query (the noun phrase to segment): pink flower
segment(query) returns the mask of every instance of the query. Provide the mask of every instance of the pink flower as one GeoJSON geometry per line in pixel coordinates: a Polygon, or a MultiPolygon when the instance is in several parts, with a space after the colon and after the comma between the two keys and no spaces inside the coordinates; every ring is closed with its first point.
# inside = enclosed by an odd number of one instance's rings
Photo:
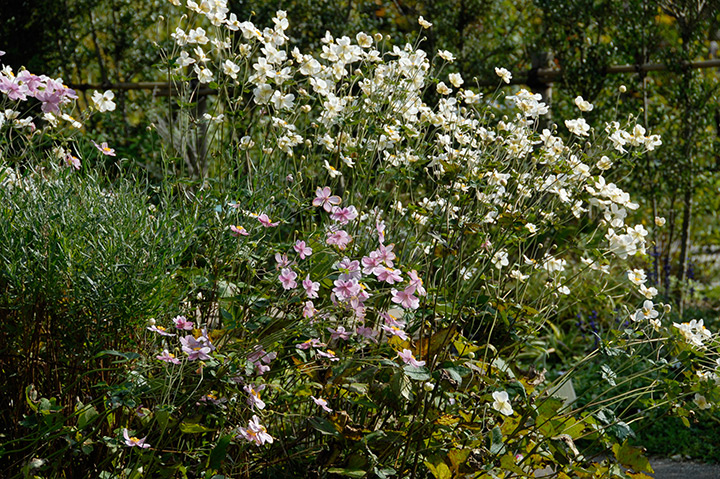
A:
{"type": "Polygon", "coordinates": [[[271,222],[271,221],[267,214],[263,213],[259,215],[258,214],[257,218],[260,223],[266,228],[273,227],[279,226],[279,222],[271,222]]]}
{"type": "Polygon", "coordinates": [[[323,347],[326,345],[315,338],[312,338],[302,343],[297,344],[296,347],[297,349],[306,350],[312,348],[316,348],[323,347]]]}
{"type": "Polygon", "coordinates": [[[317,311],[314,306],[313,302],[308,300],[304,303],[303,312],[303,317],[307,318],[311,318],[314,317],[317,312],[317,311]]]}
{"type": "Polygon", "coordinates": [[[417,270],[413,270],[408,273],[410,279],[409,284],[416,287],[416,294],[419,296],[425,296],[427,293],[424,287],[423,288],[423,283],[422,279],[418,275],[417,270]]]}
{"type": "Polygon", "coordinates": [[[156,356],[156,359],[166,362],[174,364],[180,364],[181,361],[177,358],[176,358],[174,354],[170,353],[166,348],[161,354],[156,356]]]}
{"type": "Polygon", "coordinates": [[[331,332],[331,340],[339,338],[346,341],[350,338],[350,333],[346,331],[344,327],[340,325],[337,329],[327,328],[328,331],[331,332]]]}
{"type": "Polygon", "coordinates": [[[384,281],[390,284],[398,283],[402,281],[401,271],[399,269],[395,269],[381,266],[378,266],[373,272],[377,277],[379,281],[384,281]]]}
{"type": "Polygon", "coordinates": [[[335,287],[333,291],[338,298],[342,301],[349,300],[354,297],[356,297],[361,290],[361,286],[356,279],[344,280],[339,279],[334,281],[335,287]]]}
{"type": "Polygon", "coordinates": [[[230,227],[231,233],[235,236],[245,236],[249,235],[248,231],[242,226],[238,226],[232,225],[230,227]]]}
{"type": "Polygon", "coordinates": [[[193,335],[188,335],[183,338],[180,338],[182,349],[188,356],[189,361],[210,359],[209,353],[214,349],[210,343],[209,338],[202,336],[197,339],[193,335]]]}
{"type": "Polygon", "coordinates": [[[297,287],[297,283],[294,278],[297,278],[297,274],[292,270],[287,268],[283,268],[279,276],[279,279],[284,289],[287,290],[293,289],[297,287]]]}
{"type": "Polygon", "coordinates": [[[385,221],[379,220],[376,223],[376,231],[377,229],[380,244],[384,244],[385,238],[385,234],[384,234],[386,226],[384,222],[385,221]]]}
{"type": "Polygon", "coordinates": [[[328,350],[324,351],[318,350],[316,351],[318,356],[322,357],[327,358],[331,361],[339,361],[339,359],[336,355],[334,351],[328,349],[328,350]]]}
{"type": "Polygon", "coordinates": [[[259,418],[254,414],[247,427],[248,428],[240,427],[239,430],[239,435],[250,442],[254,442],[258,447],[266,443],[273,443],[273,439],[264,426],[259,423],[259,418]]]}
{"type": "Polygon", "coordinates": [[[326,243],[329,245],[337,245],[340,250],[346,249],[347,245],[352,241],[352,237],[348,233],[343,230],[339,230],[334,232],[328,232],[326,243]]]}
{"type": "Polygon", "coordinates": [[[175,336],[175,334],[173,333],[169,333],[164,327],[160,326],[156,326],[152,326],[147,328],[149,330],[157,333],[163,336],[175,336]]]}
{"type": "Polygon", "coordinates": [[[353,206],[342,208],[335,206],[332,210],[331,219],[340,223],[341,224],[346,224],[356,218],[357,218],[358,214],[357,209],[353,206]]]}
{"type": "Polygon", "coordinates": [[[67,166],[70,166],[78,170],[80,169],[81,165],[79,158],[69,153],[68,153],[65,158],[65,162],[67,166]]]}
{"type": "Polygon", "coordinates": [[[252,362],[261,362],[266,364],[270,364],[277,357],[277,353],[275,352],[268,353],[263,347],[264,346],[257,344],[259,345],[254,346],[253,351],[248,357],[248,360],[252,362]]]}
{"type": "Polygon", "coordinates": [[[399,327],[391,325],[385,325],[381,326],[384,331],[392,336],[398,336],[401,340],[405,341],[409,339],[407,333],[399,327]]]}
{"type": "Polygon", "coordinates": [[[286,254],[275,253],[275,259],[277,264],[277,268],[287,268],[291,263],[288,258],[286,254]]]}
{"type": "Polygon", "coordinates": [[[320,286],[320,282],[313,282],[310,278],[309,273],[304,281],[303,279],[302,285],[306,293],[308,298],[312,299],[318,297],[318,293],[320,286]]]}
{"type": "Polygon", "coordinates": [[[310,247],[307,247],[305,241],[297,241],[294,246],[294,250],[297,252],[301,259],[305,259],[308,256],[312,255],[313,251],[310,247]]]}
{"type": "Polygon", "coordinates": [[[393,296],[392,298],[392,302],[399,304],[405,308],[412,309],[417,309],[419,306],[419,299],[412,294],[416,291],[416,287],[410,284],[406,289],[402,291],[397,291],[394,287],[391,291],[393,296]]]}
{"type": "Polygon", "coordinates": [[[256,386],[250,384],[244,386],[244,392],[248,393],[248,397],[247,402],[250,407],[260,409],[264,409],[266,404],[260,399],[259,393],[266,389],[264,384],[256,386]]]}
{"type": "Polygon", "coordinates": [[[126,428],[123,431],[123,436],[125,440],[125,444],[129,447],[139,447],[144,449],[150,447],[150,445],[145,443],[146,438],[139,439],[136,437],[131,437],[126,428]]]}
{"type": "Polygon", "coordinates": [[[315,207],[322,206],[325,211],[330,212],[332,209],[333,205],[339,205],[341,202],[341,198],[338,196],[331,196],[331,191],[329,187],[325,186],[326,187],[316,189],[316,197],[312,203],[315,207]]]}
{"type": "Polygon", "coordinates": [[[93,144],[103,155],[108,156],[116,156],[115,150],[109,147],[107,142],[103,142],[99,145],[94,141],[91,140],[93,144]]]}
{"type": "Polygon", "coordinates": [[[411,350],[407,349],[403,349],[403,351],[396,354],[403,360],[405,364],[409,364],[414,367],[421,367],[425,365],[425,361],[417,361],[413,354],[411,350]]]}
{"type": "Polygon", "coordinates": [[[381,265],[381,260],[377,251],[372,251],[369,256],[363,257],[361,261],[363,266],[362,272],[365,274],[370,274],[374,272],[375,268],[381,265]]]}
{"type": "Polygon", "coordinates": [[[172,319],[177,329],[186,330],[192,330],[194,327],[194,323],[190,321],[189,322],[185,316],[178,316],[172,319]]]}
{"type": "Polygon", "coordinates": [[[339,275],[339,279],[346,280],[353,279],[357,279],[359,280],[362,276],[360,269],[359,261],[352,261],[346,257],[338,263],[336,267],[342,273],[339,275]]]}
{"type": "Polygon", "coordinates": [[[396,259],[396,255],[392,251],[394,247],[394,243],[388,246],[382,245],[378,248],[378,256],[380,260],[385,262],[388,267],[394,267],[393,260],[396,259]]]}
{"type": "Polygon", "coordinates": [[[370,327],[362,326],[358,326],[356,329],[357,334],[370,340],[376,342],[378,341],[374,338],[378,335],[379,332],[370,327]]]}
{"type": "Polygon", "coordinates": [[[332,409],[328,407],[328,404],[326,400],[321,398],[315,398],[314,396],[310,396],[311,398],[315,403],[317,405],[327,412],[333,412],[333,410],[332,409]]]}

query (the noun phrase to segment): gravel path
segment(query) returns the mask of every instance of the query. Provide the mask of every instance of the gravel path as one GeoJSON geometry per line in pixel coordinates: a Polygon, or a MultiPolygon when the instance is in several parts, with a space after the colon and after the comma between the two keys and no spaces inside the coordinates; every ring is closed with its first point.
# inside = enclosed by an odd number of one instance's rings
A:
{"type": "Polygon", "coordinates": [[[703,464],[691,462],[679,462],[664,458],[651,458],[650,461],[652,467],[655,472],[652,476],[656,479],[720,479],[720,465],[714,464],[703,464]]]}

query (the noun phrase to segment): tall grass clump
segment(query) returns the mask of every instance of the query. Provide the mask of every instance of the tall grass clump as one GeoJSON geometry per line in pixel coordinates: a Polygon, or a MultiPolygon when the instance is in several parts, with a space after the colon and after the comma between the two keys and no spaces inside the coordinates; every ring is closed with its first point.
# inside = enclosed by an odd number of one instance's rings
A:
{"type": "MultiPolygon", "coordinates": [[[[156,124],[163,139],[167,181],[157,188],[162,212],[142,217],[154,222],[137,232],[191,231],[185,250],[175,242],[138,244],[134,274],[142,278],[142,254],[158,250],[179,261],[155,261],[143,292],[166,298],[166,310],[138,308],[135,335],[107,352],[124,367],[72,408],[28,392],[24,401],[26,433],[5,447],[18,467],[38,474],[71,475],[89,471],[100,477],[436,477],[527,477],[548,466],[558,475],[624,477],[617,464],[590,461],[589,450],[612,449],[616,460],[640,473],[651,471],[640,450],[627,444],[631,422],[658,404],[674,406],[680,415],[715,402],[716,338],[699,321],[671,325],[668,306],[653,301],[657,292],[631,263],[646,253],[648,229],[632,219],[639,206],[612,179],[612,166],[662,144],[631,119],[594,128],[583,118],[594,106],[578,97],[578,118],[544,128],[540,126],[548,107],[525,89],[486,98],[454,69],[452,52],[424,53],[419,42],[387,47],[381,35],[325,36],[321,52],[303,53],[289,46],[287,17],[281,10],[265,30],[237,19],[220,0],[191,3],[172,33],[176,48],[163,54],[180,98],[156,124]],[[559,380],[546,379],[541,360],[547,335],[569,306],[586,297],[589,283],[625,319],[598,337],[597,348],[573,361],[559,380]],[[589,396],[572,403],[557,397],[557,390],[581,370],[595,378],[589,396]],[[72,437],[63,448],[43,440],[51,428],[55,438],[72,437]],[[64,464],[67,457],[85,457],[81,470],[64,464]],[[215,98],[198,101],[199,90],[214,89],[215,98]]],[[[508,71],[498,67],[498,82],[511,80],[508,71]]],[[[105,255],[102,263],[109,272],[117,261],[105,255]]],[[[92,191],[90,177],[77,183],[92,191]]]]}

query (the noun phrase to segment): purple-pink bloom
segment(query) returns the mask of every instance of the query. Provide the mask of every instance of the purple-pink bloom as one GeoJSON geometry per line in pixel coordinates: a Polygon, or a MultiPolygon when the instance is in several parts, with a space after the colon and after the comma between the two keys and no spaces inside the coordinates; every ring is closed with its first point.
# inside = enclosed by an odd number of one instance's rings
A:
{"type": "Polygon", "coordinates": [[[151,447],[150,445],[145,443],[146,437],[139,439],[133,436],[131,437],[128,432],[128,429],[125,428],[123,431],[123,436],[125,440],[125,444],[129,447],[139,447],[144,449],[151,447]]]}
{"type": "Polygon", "coordinates": [[[309,300],[304,303],[303,312],[303,317],[306,318],[310,318],[314,317],[317,312],[312,301],[309,300]]]}
{"type": "Polygon", "coordinates": [[[353,206],[345,207],[341,208],[336,206],[332,208],[331,219],[340,223],[344,225],[356,218],[357,218],[358,214],[357,209],[353,206]]]}
{"type": "Polygon", "coordinates": [[[65,162],[67,166],[71,166],[77,170],[79,170],[81,166],[81,163],[79,158],[69,153],[68,153],[65,158],[65,162]]]}
{"type": "Polygon", "coordinates": [[[340,326],[336,329],[330,328],[328,326],[327,330],[332,333],[331,334],[331,340],[337,339],[338,338],[346,341],[348,340],[350,336],[350,332],[346,331],[344,327],[345,326],[340,326]]]}
{"type": "Polygon", "coordinates": [[[328,350],[324,351],[318,350],[316,352],[318,356],[322,357],[327,358],[331,361],[339,361],[339,359],[336,355],[334,351],[328,349],[328,350]]]}
{"type": "Polygon", "coordinates": [[[313,251],[310,247],[307,247],[305,241],[302,241],[298,240],[295,244],[293,248],[297,252],[301,259],[304,259],[309,256],[312,255],[313,251]]]}
{"type": "Polygon", "coordinates": [[[372,271],[377,277],[379,281],[384,281],[390,284],[398,283],[402,281],[401,270],[382,266],[378,266],[372,271]]]}
{"type": "Polygon", "coordinates": [[[385,233],[386,226],[384,222],[385,221],[379,220],[376,223],[376,231],[377,229],[380,244],[384,244],[385,238],[385,233]]]}
{"type": "Polygon", "coordinates": [[[213,350],[208,338],[204,336],[198,339],[191,335],[188,335],[183,338],[180,338],[182,349],[188,356],[188,361],[210,359],[209,353],[213,350]]]}
{"type": "Polygon", "coordinates": [[[335,286],[332,290],[338,298],[342,301],[349,300],[358,295],[361,290],[361,286],[356,279],[344,280],[339,279],[334,281],[335,286]]]}
{"type": "Polygon", "coordinates": [[[248,428],[240,427],[239,429],[239,433],[243,438],[260,446],[266,443],[273,443],[273,439],[264,426],[260,424],[259,419],[256,415],[253,415],[247,427],[248,428]]]}
{"type": "Polygon", "coordinates": [[[306,350],[312,348],[316,348],[323,347],[326,345],[315,338],[311,338],[302,343],[297,344],[296,347],[297,349],[306,350]]]}
{"type": "Polygon", "coordinates": [[[147,328],[149,330],[157,333],[164,336],[175,336],[175,334],[173,333],[168,332],[166,328],[161,326],[156,326],[154,325],[147,328]]]}
{"type": "Polygon", "coordinates": [[[417,361],[413,354],[411,350],[407,349],[403,349],[402,352],[398,352],[397,355],[407,364],[409,364],[414,367],[421,367],[425,365],[425,361],[417,361]]]}
{"type": "Polygon", "coordinates": [[[362,326],[357,326],[356,331],[359,335],[375,342],[377,342],[376,336],[380,333],[379,332],[370,327],[362,326]]]}
{"type": "Polygon", "coordinates": [[[419,306],[419,299],[413,294],[416,290],[416,286],[410,284],[406,289],[402,291],[397,291],[394,287],[391,291],[393,296],[392,298],[392,302],[399,304],[405,308],[412,309],[417,309],[419,306]]]}
{"type": "Polygon", "coordinates": [[[263,391],[266,386],[263,384],[256,386],[250,384],[244,386],[244,390],[248,395],[247,402],[250,407],[260,409],[264,409],[266,404],[261,400],[259,393],[263,391]]]}
{"type": "Polygon", "coordinates": [[[310,396],[311,398],[315,403],[317,405],[327,412],[333,412],[333,410],[332,409],[328,407],[328,404],[326,400],[322,398],[315,398],[314,396],[310,396]]]}
{"type": "Polygon", "coordinates": [[[346,249],[347,245],[352,241],[352,237],[348,233],[343,230],[340,230],[332,232],[328,232],[326,242],[329,245],[337,245],[340,250],[346,249]]]}
{"type": "Polygon", "coordinates": [[[180,364],[181,361],[177,358],[176,358],[174,354],[170,353],[166,348],[161,354],[156,356],[156,359],[174,364],[180,364]]]}
{"type": "Polygon", "coordinates": [[[276,268],[286,268],[291,265],[291,263],[288,258],[287,254],[283,254],[277,253],[275,255],[275,259],[277,264],[276,268]]]}
{"type": "Polygon", "coordinates": [[[194,324],[192,321],[188,321],[186,317],[181,315],[174,317],[173,320],[173,324],[174,322],[176,328],[182,330],[191,330],[194,328],[194,324]]]}
{"type": "Polygon", "coordinates": [[[362,272],[365,274],[371,274],[377,267],[381,265],[381,260],[378,251],[372,251],[369,256],[364,256],[361,261],[363,266],[362,272]]]}
{"type": "Polygon", "coordinates": [[[399,337],[401,340],[405,341],[409,339],[408,335],[404,330],[399,327],[391,325],[386,325],[381,326],[383,330],[390,335],[399,337]]]}
{"type": "Polygon", "coordinates": [[[289,268],[283,268],[279,276],[279,279],[282,285],[285,290],[293,289],[297,287],[297,283],[294,278],[297,278],[297,274],[289,268]]]}
{"type": "Polygon", "coordinates": [[[91,140],[93,144],[103,155],[110,156],[116,156],[115,150],[109,147],[107,142],[103,142],[99,145],[94,141],[91,140]]]}
{"type": "Polygon", "coordinates": [[[393,261],[397,256],[393,253],[394,243],[387,246],[381,244],[377,251],[378,251],[378,256],[380,260],[385,262],[388,267],[394,267],[393,261]]]}
{"type": "Polygon", "coordinates": [[[249,234],[247,230],[242,226],[238,226],[232,225],[230,227],[231,233],[235,236],[248,236],[249,234]]]}
{"type": "Polygon", "coordinates": [[[339,205],[341,202],[341,198],[338,196],[331,195],[331,191],[329,187],[326,186],[322,188],[318,187],[316,190],[316,198],[312,202],[313,206],[322,206],[325,211],[330,212],[334,205],[339,205]]]}
{"type": "Polygon", "coordinates": [[[267,214],[263,213],[259,215],[258,214],[257,218],[260,223],[266,228],[271,227],[275,227],[279,225],[279,222],[271,222],[271,221],[267,214]]]}
{"type": "Polygon", "coordinates": [[[424,287],[423,288],[423,283],[422,279],[418,275],[417,270],[413,270],[408,273],[410,279],[409,284],[416,287],[416,291],[415,291],[418,296],[425,296],[427,293],[424,287]]]}
{"type": "Polygon", "coordinates": [[[303,281],[302,280],[302,285],[306,293],[308,298],[312,299],[318,297],[318,293],[320,286],[320,282],[313,282],[310,278],[309,273],[303,281]]]}
{"type": "Polygon", "coordinates": [[[339,275],[339,279],[344,280],[355,279],[359,280],[362,276],[360,269],[360,265],[358,261],[354,260],[351,261],[349,258],[345,257],[337,264],[336,268],[342,273],[339,275]]]}

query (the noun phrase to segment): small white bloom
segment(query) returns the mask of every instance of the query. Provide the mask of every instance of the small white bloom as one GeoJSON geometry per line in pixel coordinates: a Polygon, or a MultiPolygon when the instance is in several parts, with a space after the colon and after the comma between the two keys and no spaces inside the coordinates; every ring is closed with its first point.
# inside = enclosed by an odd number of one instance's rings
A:
{"type": "Polygon", "coordinates": [[[454,62],[455,58],[453,54],[450,52],[446,50],[439,50],[438,52],[438,56],[439,56],[446,61],[450,63],[454,62]]]}
{"type": "Polygon", "coordinates": [[[666,221],[667,220],[663,217],[657,217],[656,215],[654,222],[655,220],[655,224],[657,227],[661,227],[665,225],[666,221]]]}
{"type": "Polygon", "coordinates": [[[492,395],[494,401],[492,405],[493,408],[503,414],[509,416],[513,414],[514,412],[508,396],[507,392],[503,391],[495,391],[492,395]]]}
{"type": "Polygon", "coordinates": [[[112,101],[114,97],[114,93],[109,90],[101,94],[100,92],[96,91],[93,94],[92,99],[94,104],[98,111],[103,112],[110,111],[114,111],[116,106],[114,102],[112,101]]]}
{"type": "Polygon", "coordinates": [[[503,68],[499,68],[495,67],[495,73],[507,84],[509,84],[512,78],[512,74],[507,69],[503,68]]]}
{"type": "Polygon", "coordinates": [[[459,73],[453,73],[449,74],[449,79],[450,83],[457,88],[459,88],[464,82],[463,78],[462,77],[459,73]]]}
{"type": "Polygon", "coordinates": [[[588,112],[593,110],[594,106],[589,102],[583,99],[582,96],[577,96],[574,101],[579,110],[584,112],[588,112]]]}
{"type": "Polygon", "coordinates": [[[432,23],[431,23],[427,21],[421,16],[418,18],[418,22],[421,26],[421,27],[425,29],[430,29],[428,28],[432,27],[432,23]]]}

